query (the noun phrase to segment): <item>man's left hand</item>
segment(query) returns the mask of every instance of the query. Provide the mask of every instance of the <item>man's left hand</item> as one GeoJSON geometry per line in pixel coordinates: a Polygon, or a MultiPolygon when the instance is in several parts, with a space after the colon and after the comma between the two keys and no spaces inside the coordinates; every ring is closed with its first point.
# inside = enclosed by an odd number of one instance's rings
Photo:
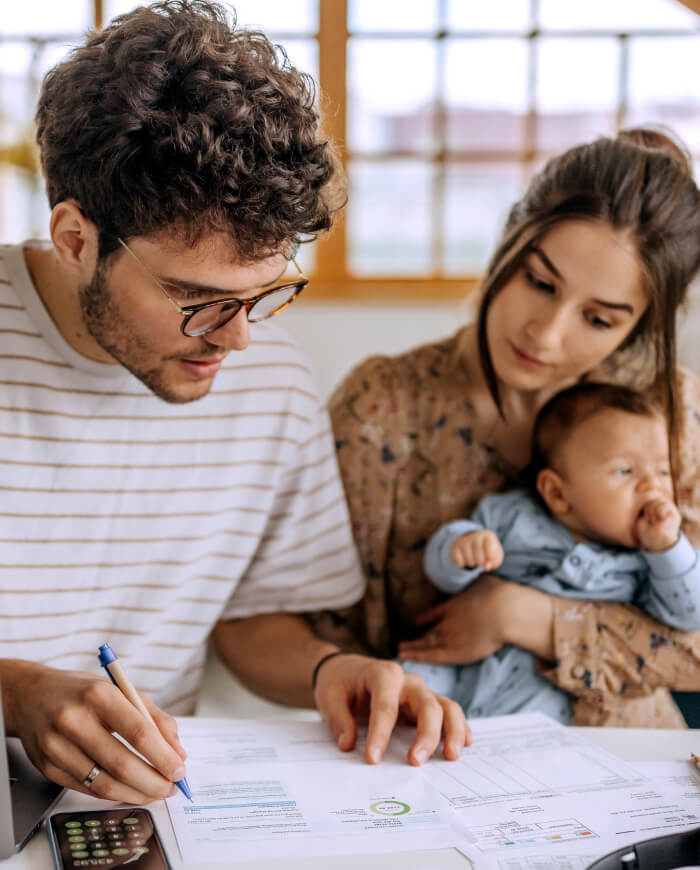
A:
{"type": "Polygon", "coordinates": [[[459,759],[463,746],[471,744],[471,731],[461,708],[456,702],[430,691],[420,676],[404,672],[398,663],[354,654],[343,654],[325,661],[319,671],[314,697],[318,709],[327,721],[339,748],[347,752],[355,747],[357,736],[357,716],[368,715],[369,719],[365,756],[367,763],[376,764],[381,760],[397,722],[401,720],[416,724],[417,734],[408,754],[409,764],[420,765],[434,753],[442,738],[444,759],[453,760],[459,759]]]}

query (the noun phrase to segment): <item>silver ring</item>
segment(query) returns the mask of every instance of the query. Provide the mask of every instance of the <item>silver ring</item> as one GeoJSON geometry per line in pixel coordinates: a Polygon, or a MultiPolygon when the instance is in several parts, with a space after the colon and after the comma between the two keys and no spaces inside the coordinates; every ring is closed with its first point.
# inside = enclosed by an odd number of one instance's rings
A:
{"type": "Polygon", "coordinates": [[[98,765],[94,765],[86,777],[82,780],[82,784],[88,788],[90,788],[97,777],[100,773],[101,769],[98,765]]]}

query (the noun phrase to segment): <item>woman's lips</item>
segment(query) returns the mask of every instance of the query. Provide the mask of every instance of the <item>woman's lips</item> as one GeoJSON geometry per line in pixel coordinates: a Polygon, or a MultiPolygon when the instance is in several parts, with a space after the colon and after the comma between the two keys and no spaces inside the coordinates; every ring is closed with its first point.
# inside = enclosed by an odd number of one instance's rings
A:
{"type": "Polygon", "coordinates": [[[179,362],[188,373],[199,379],[208,379],[214,377],[220,369],[222,363],[222,359],[214,360],[196,360],[180,359],[179,362]]]}
{"type": "Polygon", "coordinates": [[[510,343],[512,349],[517,360],[522,364],[533,369],[543,369],[547,364],[536,357],[529,354],[514,344],[510,343]]]}

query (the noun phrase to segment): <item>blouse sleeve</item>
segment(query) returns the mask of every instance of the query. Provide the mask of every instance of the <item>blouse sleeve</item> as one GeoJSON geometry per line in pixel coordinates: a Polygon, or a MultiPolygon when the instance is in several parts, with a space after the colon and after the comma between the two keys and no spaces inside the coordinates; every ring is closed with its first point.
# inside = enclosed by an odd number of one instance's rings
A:
{"type": "MultiPolygon", "coordinates": [[[[658,622],[633,606],[600,602],[582,602],[554,598],[554,632],[555,666],[543,672],[548,678],[567,691],[599,707],[616,700],[653,694],[660,687],[683,691],[700,690],[700,632],[681,632],[658,622]]],[[[681,419],[679,501],[685,534],[696,547],[700,546],[700,379],[692,373],[680,371],[681,419]]]]}

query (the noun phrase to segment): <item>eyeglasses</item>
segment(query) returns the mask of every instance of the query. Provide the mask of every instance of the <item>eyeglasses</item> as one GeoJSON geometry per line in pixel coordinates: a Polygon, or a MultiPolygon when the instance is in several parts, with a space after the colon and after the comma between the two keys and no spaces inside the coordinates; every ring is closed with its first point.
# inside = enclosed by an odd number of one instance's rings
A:
{"type": "Polygon", "coordinates": [[[178,313],[182,316],[181,331],[186,337],[199,337],[215,331],[233,319],[244,308],[249,322],[259,322],[277,314],[290,305],[308,283],[309,279],[304,276],[293,257],[291,261],[299,272],[299,278],[295,281],[287,282],[271,288],[256,296],[247,299],[229,298],[188,306],[181,306],[167,291],[161,282],[139,258],[122,239],[117,240],[137,263],[141,269],[161,291],[178,313]]]}

